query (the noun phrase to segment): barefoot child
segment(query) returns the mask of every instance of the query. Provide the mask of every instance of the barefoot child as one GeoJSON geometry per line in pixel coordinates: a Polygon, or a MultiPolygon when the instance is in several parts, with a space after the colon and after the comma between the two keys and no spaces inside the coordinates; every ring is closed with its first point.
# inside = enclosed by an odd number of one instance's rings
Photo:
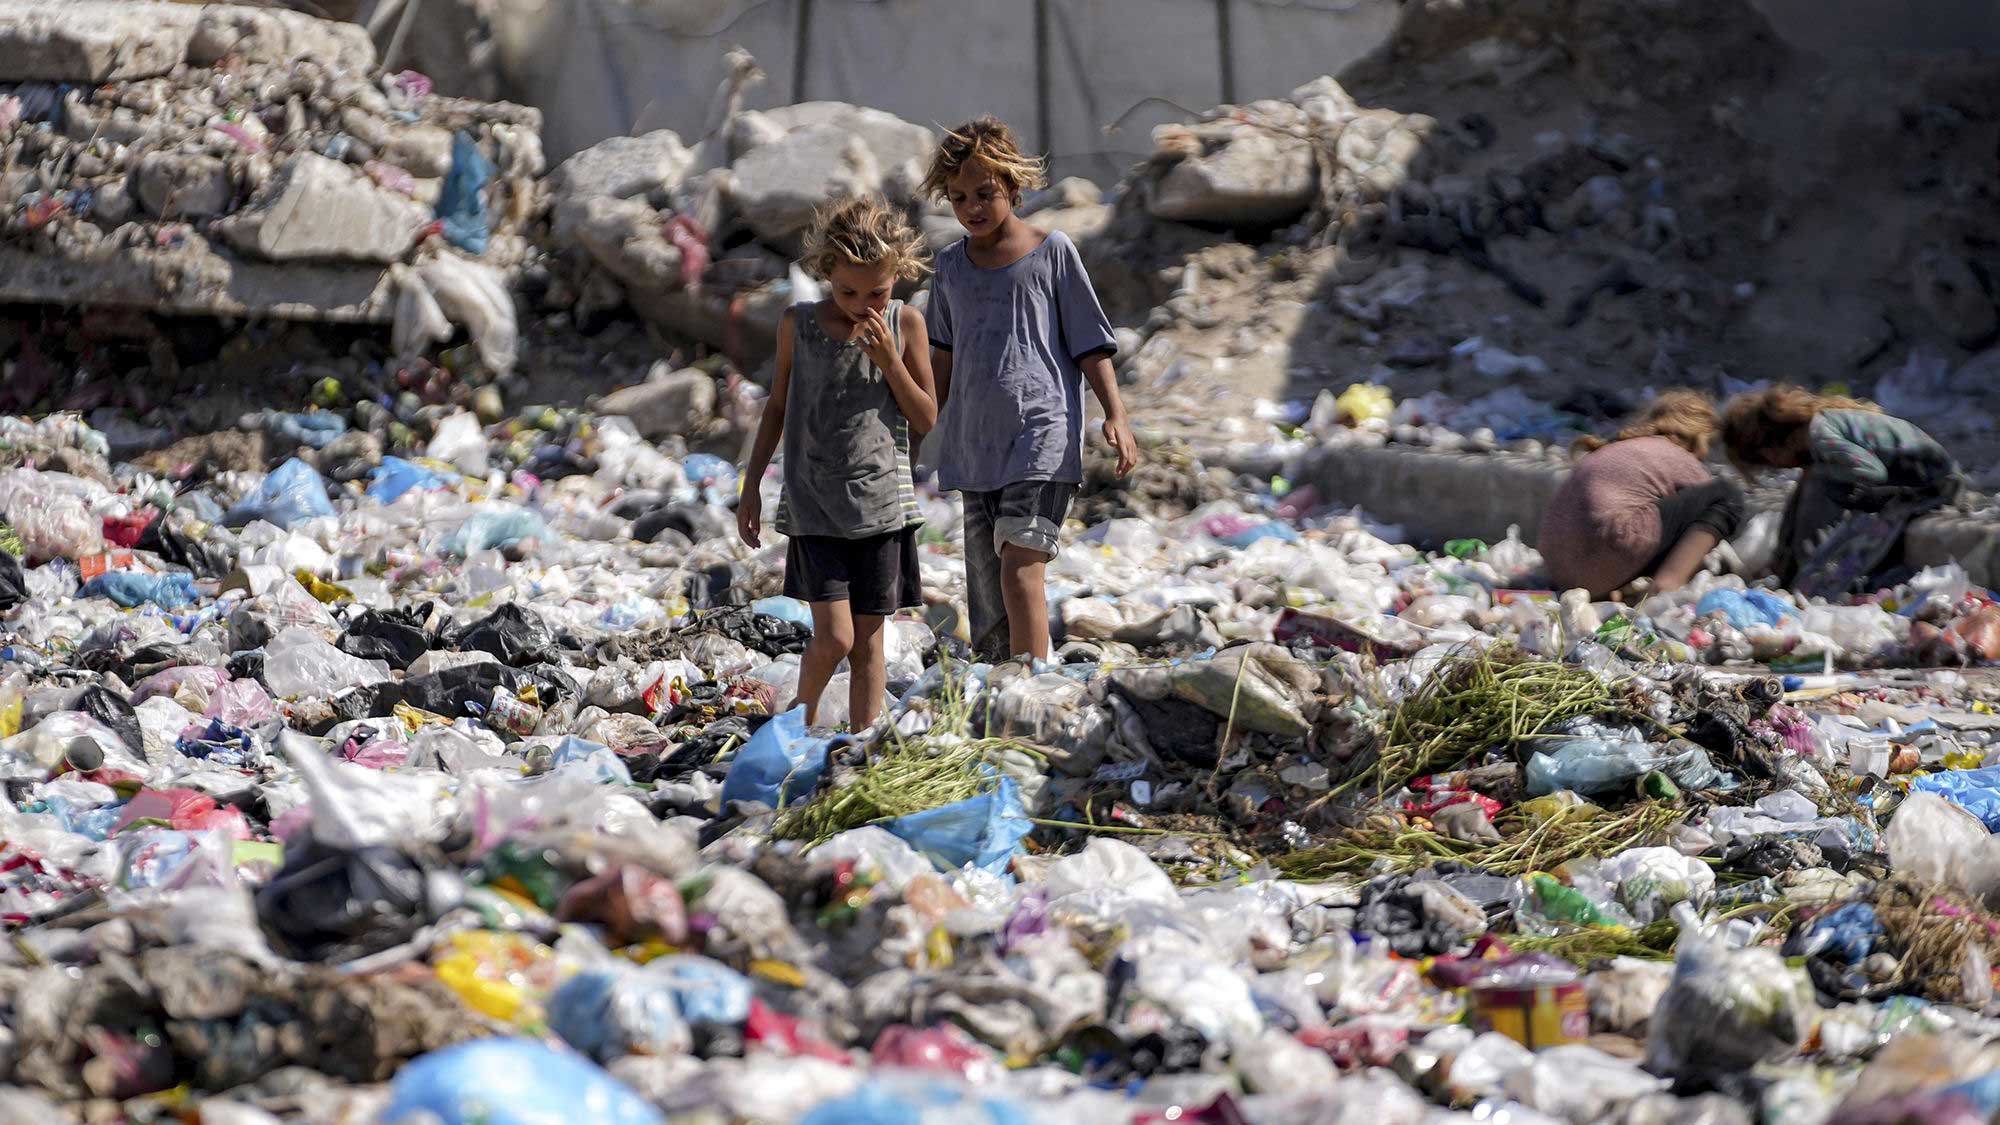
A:
{"type": "Polygon", "coordinates": [[[1776,570],[1782,582],[1809,596],[1834,597],[1879,581],[1910,520],[1955,498],[1963,483],[1956,462],[1932,437],[1907,421],[1884,414],[1873,404],[1836,396],[1820,395],[1791,384],[1735,396],[1728,405],[1723,430],[1729,456],[1747,476],[1761,469],[1804,469],[1784,512],[1776,570]]]}
{"type": "Polygon", "coordinates": [[[1737,532],[1743,501],[1735,484],[1714,478],[1702,462],[1720,425],[1716,410],[1705,396],[1685,390],[1663,393],[1608,443],[1587,437],[1576,444],[1583,455],[1549,503],[1537,542],[1553,582],[1561,589],[1581,588],[1600,599],[1642,578],[1656,593],[1677,590],[1691,580],[1710,551],[1737,532]]]}
{"type": "Polygon", "coordinates": [[[821,695],[842,659],[850,659],[850,728],[863,730],[876,719],[885,687],[884,622],[900,608],[921,606],[916,530],[919,522],[911,472],[912,434],[929,431],[937,417],[923,316],[891,296],[894,284],[922,272],[922,241],[901,214],[877,198],[843,200],[820,210],[806,238],[804,266],[827,284],[831,297],[790,307],[780,321],[773,384],[746,469],[736,520],[745,543],[760,546],[761,500],[757,487],[782,437],[784,485],[775,527],[789,538],[783,593],[809,603],[815,628],[799,672],[798,695],[809,725],[816,723],[821,695]]]}
{"type": "Polygon", "coordinates": [[[1112,367],[1115,339],[1072,242],[1063,234],[1034,229],[1014,212],[1024,193],[1045,183],[1041,160],[1022,153],[1010,129],[989,116],[952,130],[936,150],[923,186],[932,197],[948,200],[968,236],[939,253],[927,316],[941,410],[938,485],[963,494],[970,639],[976,652],[989,659],[1020,655],[1045,661],[1050,647],[1044,567],[1058,552],[1060,530],[1082,477],[1083,383],[1087,381],[1104,411],[1103,431],[1125,475],[1137,461],[1136,449],[1112,367]]]}

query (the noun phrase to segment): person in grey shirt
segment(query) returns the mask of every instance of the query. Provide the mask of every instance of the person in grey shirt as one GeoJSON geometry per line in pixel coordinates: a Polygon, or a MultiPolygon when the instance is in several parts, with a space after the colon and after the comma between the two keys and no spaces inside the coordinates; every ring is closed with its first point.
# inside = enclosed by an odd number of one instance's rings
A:
{"type": "Polygon", "coordinates": [[[1105,412],[1104,431],[1124,475],[1136,465],[1137,450],[1112,369],[1115,339],[1073,243],[1064,234],[1039,231],[1014,213],[1022,194],[1046,183],[1041,160],[1024,155],[1007,126],[986,116],[949,133],[936,151],[924,186],[931,196],[948,200],[968,236],[938,254],[927,316],[940,411],[938,486],[963,493],[970,640],[981,656],[1048,659],[1050,643],[1044,569],[1058,551],[1060,529],[1082,478],[1083,384],[1087,380],[1105,412]]]}

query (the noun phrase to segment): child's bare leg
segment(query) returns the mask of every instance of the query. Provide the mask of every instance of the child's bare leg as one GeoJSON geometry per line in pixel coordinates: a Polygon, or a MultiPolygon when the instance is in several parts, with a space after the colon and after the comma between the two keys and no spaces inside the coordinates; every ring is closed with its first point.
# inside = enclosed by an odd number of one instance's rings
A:
{"type": "Polygon", "coordinates": [[[885,617],[877,615],[853,614],[852,619],[853,641],[849,656],[850,692],[850,729],[861,732],[874,722],[878,715],[886,684],[885,650],[886,646],[885,617]]]}
{"type": "Polygon", "coordinates": [[[814,624],[813,636],[802,658],[796,701],[805,706],[808,726],[816,723],[821,696],[841,661],[847,658],[854,643],[854,625],[847,601],[809,602],[814,624]]]}
{"type": "Polygon", "coordinates": [[[1010,656],[1027,654],[1038,660],[1047,660],[1051,651],[1045,584],[1045,575],[1048,555],[1010,542],[1001,549],[1002,591],[1006,607],[1010,640],[1010,656]]]}

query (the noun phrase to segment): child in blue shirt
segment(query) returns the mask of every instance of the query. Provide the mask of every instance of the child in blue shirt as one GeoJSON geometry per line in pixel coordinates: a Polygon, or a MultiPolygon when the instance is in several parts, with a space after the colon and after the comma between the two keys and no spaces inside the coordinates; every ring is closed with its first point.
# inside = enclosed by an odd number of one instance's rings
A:
{"type": "Polygon", "coordinates": [[[1050,647],[1044,568],[1058,553],[1060,530],[1082,478],[1083,384],[1087,382],[1104,410],[1103,432],[1124,476],[1137,464],[1137,449],[1112,368],[1115,340],[1074,245],[1062,232],[1041,232],[1014,213],[1024,193],[1046,183],[1041,160],[1022,153],[1010,129],[988,116],[953,129],[936,150],[923,187],[933,197],[949,201],[967,236],[939,253],[926,315],[940,412],[939,487],[961,491],[964,506],[966,579],[972,644],[983,657],[1024,656],[1046,661],[1050,647]]]}

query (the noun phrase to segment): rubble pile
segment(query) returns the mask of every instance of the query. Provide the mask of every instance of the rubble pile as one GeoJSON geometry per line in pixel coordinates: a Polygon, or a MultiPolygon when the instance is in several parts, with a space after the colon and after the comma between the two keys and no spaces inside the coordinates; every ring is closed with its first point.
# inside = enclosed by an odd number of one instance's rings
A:
{"type": "MultiPolygon", "coordinates": [[[[106,437],[71,414],[0,424],[0,916],[13,933],[0,963],[0,1106],[21,1120],[470,1121],[588,1109],[594,1120],[877,1120],[929,1110],[1034,1119],[1665,1121],[1874,1120],[1889,1107],[1976,1098],[1994,1023],[1993,716],[2000,604],[1948,567],[1862,601],[1816,603],[1719,575],[1630,607],[1540,592],[1540,558],[1516,540],[1425,555],[1354,514],[1237,487],[1181,451],[1176,475],[1113,485],[1095,465],[1065,552],[1049,567],[1055,662],[979,665],[966,655],[955,505],[923,496],[926,612],[890,624],[886,719],[867,731],[808,730],[790,700],[811,618],[777,591],[783,544],[753,552],[725,535],[737,482],[721,458],[661,453],[628,418],[551,410],[484,423],[469,411],[387,421],[362,404],[264,420],[270,435],[334,436],[307,463],[281,441],[229,451],[231,467],[109,460],[106,437]]],[[[821,718],[842,722],[845,674],[827,690],[821,718]]]]}
{"type": "Polygon", "coordinates": [[[514,361],[514,274],[535,253],[525,236],[540,207],[540,115],[531,107],[439,97],[416,72],[377,73],[374,46],[362,29],[281,9],[111,0],[81,0],[59,5],[16,4],[0,11],[0,250],[7,258],[6,297],[226,316],[271,315],[286,319],[395,322],[397,349],[410,355],[464,327],[489,371],[504,375],[514,361]]]}

